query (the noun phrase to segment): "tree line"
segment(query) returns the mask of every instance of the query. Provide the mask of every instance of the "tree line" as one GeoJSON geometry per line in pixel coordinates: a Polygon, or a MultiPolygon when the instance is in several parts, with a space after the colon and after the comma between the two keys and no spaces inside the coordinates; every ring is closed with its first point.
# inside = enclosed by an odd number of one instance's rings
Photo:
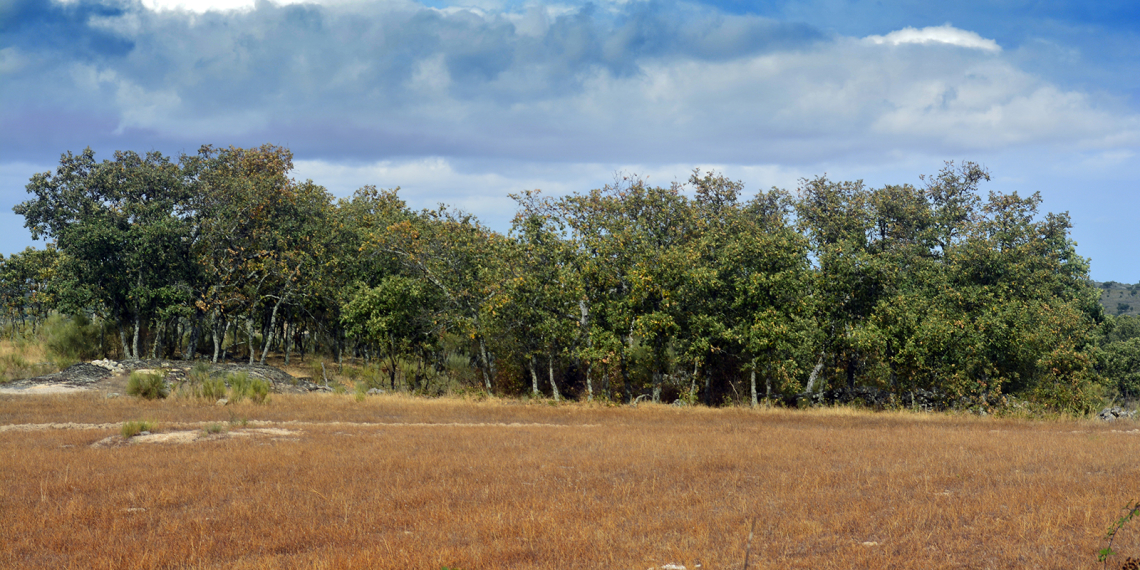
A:
{"type": "Polygon", "coordinates": [[[2,259],[0,287],[8,328],[12,335],[56,312],[105,322],[124,358],[241,358],[264,363],[270,351],[290,358],[316,352],[341,360],[347,355],[366,359],[388,387],[424,391],[441,375],[491,392],[589,399],[752,403],[767,399],[791,402],[805,394],[870,387],[900,399],[917,391],[984,404],[1012,395],[1050,409],[1083,411],[1107,395],[1140,396],[1140,331],[1130,319],[1105,315],[1088,274],[1088,261],[1075,253],[1067,214],[1041,213],[1041,197],[980,191],[990,174],[976,163],[950,164],[918,185],[867,187],[860,182],[805,178],[794,192],[774,188],[746,196],[742,184],[715,173],[694,171],[687,182],[655,187],[635,176],[619,177],[603,188],[557,197],[530,190],[512,196],[518,207],[508,234],[492,231],[470,214],[444,206],[415,212],[393,191],[367,186],[340,200],[314,182],[291,179],[292,155],[287,148],[267,145],[258,148],[210,147],[177,158],[121,151],[100,163],[91,150],[62,156],[56,171],[34,175],[27,186],[31,198],[14,207],[34,236],[50,244],[2,259]]]}

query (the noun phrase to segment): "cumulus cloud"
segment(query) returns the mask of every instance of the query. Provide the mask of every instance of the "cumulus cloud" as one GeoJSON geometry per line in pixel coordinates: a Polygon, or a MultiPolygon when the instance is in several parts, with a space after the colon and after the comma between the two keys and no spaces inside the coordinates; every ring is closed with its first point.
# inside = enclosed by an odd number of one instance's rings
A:
{"type": "MultiPolygon", "coordinates": [[[[1136,143],[1137,116],[1107,107],[1086,93],[1062,89],[1018,68],[993,40],[950,26],[910,28],[861,39],[823,34],[809,26],[750,15],[731,15],[685,3],[632,3],[577,7],[532,5],[517,9],[433,9],[414,2],[283,4],[263,1],[244,11],[153,10],[136,3],[110,4],[80,0],[67,5],[15,0],[23,25],[0,50],[1,125],[15,128],[40,115],[83,117],[66,125],[74,139],[131,147],[132,142],[191,150],[201,143],[256,144],[267,140],[291,146],[301,156],[363,160],[433,156],[581,162],[612,160],[639,162],[816,163],[833,158],[921,148],[928,152],[961,152],[1063,141],[1089,146],[1136,143]],[[76,41],[93,48],[78,54],[76,41]]],[[[0,151],[26,159],[57,151],[61,134],[47,130],[0,142],[0,151]]]]}
{"type": "Polygon", "coordinates": [[[885,35],[877,35],[867,36],[866,40],[876,44],[900,45],[905,44],[943,44],[991,52],[999,52],[1003,49],[994,40],[985,38],[974,32],[955,28],[949,24],[940,26],[918,29],[910,27],[891,32],[885,35]]]}
{"type": "Polygon", "coordinates": [[[548,196],[559,196],[601,187],[621,176],[636,176],[656,185],[668,186],[674,182],[685,183],[693,169],[718,172],[746,184],[746,196],[773,187],[794,188],[800,178],[819,173],[769,164],[744,166],[724,163],[628,163],[616,162],[572,163],[539,163],[507,160],[475,161],[436,156],[430,157],[347,163],[325,160],[295,159],[293,175],[297,180],[311,179],[323,185],[335,195],[345,197],[366,184],[386,188],[400,187],[400,195],[413,209],[432,208],[444,203],[474,214],[491,227],[506,231],[515,212],[515,204],[507,194],[536,189],[548,196]]]}

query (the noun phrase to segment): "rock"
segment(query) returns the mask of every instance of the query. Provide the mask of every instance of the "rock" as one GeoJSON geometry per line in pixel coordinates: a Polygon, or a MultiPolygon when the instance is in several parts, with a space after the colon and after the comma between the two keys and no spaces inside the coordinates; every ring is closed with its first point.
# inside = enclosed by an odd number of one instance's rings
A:
{"type": "Polygon", "coordinates": [[[365,393],[368,395],[376,395],[383,394],[386,392],[382,389],[376,388],[371,388],[365,393]]]}
{"type": "Polygon", "coordinates": [[[1114,421],[1118,419],[1130,419],[1135,417],[1137,413],[1135,410],[1127,411],[1122,408],[1117,406],[1106,407],[1097,414],[1098,419],[1105,421],[1114,421]]]}
{"type": "Polygon", "coordinates": [[[222,398],[218,400],[217,399],[216,405],[219,406],[224,406],[228,405],[229,401],[227,398],[222,398]]]}
{"type": "Polygon", "coordinates": [[[113,374],[122,374],[127,372],[128,370],[118,362],[107,359],[95,360],[90,362],[90,364],[104,369],[113,374]]]}

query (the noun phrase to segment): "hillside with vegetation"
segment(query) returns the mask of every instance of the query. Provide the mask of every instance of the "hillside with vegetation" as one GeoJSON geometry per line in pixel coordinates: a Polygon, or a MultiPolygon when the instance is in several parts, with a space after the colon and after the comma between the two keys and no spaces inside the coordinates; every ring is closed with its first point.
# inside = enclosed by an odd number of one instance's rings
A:
{"type": "Polygon", "coordinates": [[[1131,285],[1110,281],[1093,283],[1100,291],[1100,302],[1107,313],[1119,316],[1140,316],[1140,283],[1131,285]]]}
{"type": "Polygon", "coordinates": [[[271,352],[289,359],[312,353],[367,361],[374,386],[429,394],[456,385],[499,394],[630,402],[641,399],[714,405],[771,401],[792,405],[857,397],[878,405],[1005,406],[1084,413],[1108,399],[1140,396],[1140,331],[1134,309],[1115,311],[1102,306],[1107,289],[1090,282],[1087,261],[1075,253],[1067,214],[1044,213],[1040,197],[981,191],[990,174],[975,164],[950,165],[916,185],[866,186],[860,182],[805,178],[794,192],[777,189],[746,194],[741,184],[714,173],[694,172],[687,183],[657,188],[632,175],[600,189],[556,198],[533,190],[512,196],[518,209],[507,235],[491,230],[467,213],[447,207],[414,212],[393,191],[366,187],[338,200],[316,182],[291,180],[292,156],[287,149],[268,145],[257,148],[212,148],[174,159],[155,153],[116,152],[112,160],[97,161],[92,151],[63,155],[55,172],[35,175],[27,186],[30,198],[14,209],[48,246],[3,258],[0,273],[5,335],[25,339],[54,319],[66,321],[73,357],[244,359],[263,363],[271,352]]]}

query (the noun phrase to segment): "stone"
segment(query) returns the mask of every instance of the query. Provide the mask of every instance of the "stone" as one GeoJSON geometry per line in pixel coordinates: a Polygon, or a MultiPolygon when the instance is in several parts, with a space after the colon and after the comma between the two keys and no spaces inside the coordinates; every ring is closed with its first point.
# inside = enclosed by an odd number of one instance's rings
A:
{"type": "Polygon", "coordinates": [[[227,398],[222,398],[218,400],[217,399],[216,405],[219,406],[224,406],[228,405],[229,401],[227,398]]]}
{"type": "Polygon", "coordinates": [[[1098,419],[1105,421],[1114,421],[1118,419],[1130,419],[1135,417],[1137,413],[1135,410],[1127,411],[1120,407],[1116,406],[1103,408],[1097,415],[1098,419]]]}

